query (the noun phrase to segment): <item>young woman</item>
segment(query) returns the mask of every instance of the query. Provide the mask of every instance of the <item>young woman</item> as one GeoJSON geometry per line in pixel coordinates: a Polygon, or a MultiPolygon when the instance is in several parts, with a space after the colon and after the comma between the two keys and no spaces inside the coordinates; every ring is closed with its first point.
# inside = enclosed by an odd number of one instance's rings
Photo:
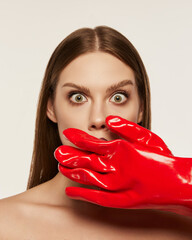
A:
{"type": "MultiPolygon", "coordinates": [[[[131,43],[117,31],[108,27],[101,26],[93,29],[87,28],[80,29],[72,33],[59,44],[50,58],[45,74],[40,94],[37,112],[34,149],[27,191],[12,197],[0,201],[0,239],[103,239],[167,239],[182,239],[189,239],[191,233],[191,221],[183,216],[152,210],[131,210],[108,208],[81,201],[76,201],[67,197],[65,193],[66,187],[75,186],[86,188],[95,188],[95,186],[89,186],[70,180],[58,171],[58,163],[54,156],[54,150],[61,145],[76,146],[63,135],[63,130],[70,128],[79,129],[98,139],[114,140],[123,138],[117,133],[110,131],[105,121],[108,115],[117,115],[123,118],[150,130],[151,120],[150,97],[150,88],[146,70],[138,53],[131,43]]],[[[74,175],[74,179],[79,177],[74,175]]]]}

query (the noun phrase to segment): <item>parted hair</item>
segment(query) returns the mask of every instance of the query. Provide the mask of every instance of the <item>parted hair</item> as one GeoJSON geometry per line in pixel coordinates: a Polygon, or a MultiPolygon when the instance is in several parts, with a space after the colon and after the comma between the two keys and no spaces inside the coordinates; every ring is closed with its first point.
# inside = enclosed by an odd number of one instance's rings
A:
{"type": "Polygon", "coordinates": [[[73,32],[64,39],[55,49],[50,59],[46,68],[39,96],[36,119],[34,143],[30,173],[28,181],[27,189],[29,189],[53,178],[58,172],[58,164],[54,157],[54,150],[60,145],[62,145],[58,131],[57,123],[52,122],[47,116],[47,104],[49,99],[54,101],[57,83],[61,72],[70,62],[79,56],[86,53],[100,51],[108,53],[116,57],[129,66],[134,71],[136,83],[140,100],[142,104],[143,112],[143,118],[140,125],[150,130],[151,128],[151,112],[150,91],[150,87],[146,69],[138,52],[129,40],[123,35],[114,29],[106,26],[98,26],[93,29],[91,28],[82,28],[73,32]]]}

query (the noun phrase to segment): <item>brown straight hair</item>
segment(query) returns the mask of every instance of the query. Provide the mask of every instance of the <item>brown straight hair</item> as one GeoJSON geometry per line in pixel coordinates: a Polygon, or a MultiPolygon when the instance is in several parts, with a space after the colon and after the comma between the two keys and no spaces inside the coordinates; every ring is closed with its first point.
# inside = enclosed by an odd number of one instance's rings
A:
{"type": "Polygon", "coordinates": [[[98,26],[93,29],[89,28],[82,28],[73,32],[62,41],[57,47],[53,53],[49,61],[46,69],[39,96],[36,119],[35,134],[33,153],[29,179],[27,189],[29,189],[53,178],[58,172],[58,164],[54,157],[54,151],[58,146],[62,145],[58,131],[57,124],[52,122],[46,115],[48,99],[50,98],[54,101],[56,88],[60,73],[72,60],[85,53],[99,51],[105,52],[111,54],[119,59],[130,67],[131,67],[134,72],[139,96],[143,109],[143,118],[140,125],[150,130],[151,126],[151,122],[150,89],[148,77],[143,63],[136,49],[127,38],[117,31],[107,26],[98,26]]]}

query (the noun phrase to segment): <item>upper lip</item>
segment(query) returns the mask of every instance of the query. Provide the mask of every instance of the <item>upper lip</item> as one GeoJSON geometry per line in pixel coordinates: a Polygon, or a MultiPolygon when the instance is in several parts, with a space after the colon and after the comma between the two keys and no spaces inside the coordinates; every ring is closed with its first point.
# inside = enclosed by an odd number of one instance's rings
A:
{"type": "Polygon", "coordinates": [[[104,140],[107,141],[108,141],[106,138],[102,137],[98,139],[104,140]]]}

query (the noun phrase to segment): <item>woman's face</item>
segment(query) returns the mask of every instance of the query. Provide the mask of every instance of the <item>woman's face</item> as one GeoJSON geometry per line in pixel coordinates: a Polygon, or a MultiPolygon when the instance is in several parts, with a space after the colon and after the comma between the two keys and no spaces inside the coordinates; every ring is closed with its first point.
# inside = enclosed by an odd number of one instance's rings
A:
{"type": "Polygon", "coordinates": [[[80,129],[97,138],[104,138],[107,140],[113,140],[121,137],[109,131],[106,125],[105,120],[108,115],[117,115],[136,123],[140,122],[142,119],[142,112],[140,108],[140,104],[134,73],[132,69],[117,58],[107,53],[101,52],[94,52],[92,53],[87,53],[76,58],[68,65],[63,70],[60,75],[56,89],[56,93],[54,103],[49,100],[47,108],[47,115],[52,121],[57,123],[61,142],[66,145],[74,146],[66,139],[62,133],[66,128],[75,128],[80,129]]]}

